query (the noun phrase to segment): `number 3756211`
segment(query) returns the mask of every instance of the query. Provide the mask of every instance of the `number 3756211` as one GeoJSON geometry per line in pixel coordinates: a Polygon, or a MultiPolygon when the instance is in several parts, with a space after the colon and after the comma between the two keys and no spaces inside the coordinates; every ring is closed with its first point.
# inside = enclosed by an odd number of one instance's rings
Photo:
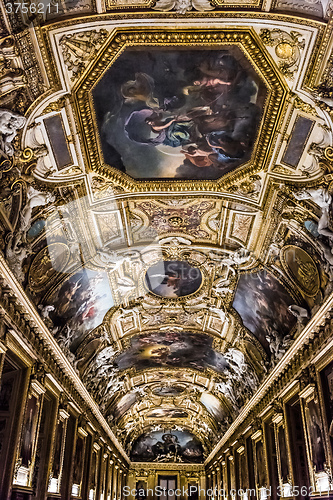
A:
{"type": "Polygon", "coordinates": [[[5,5],[6,12],[9,14],[13,13],[34,14],[43,14],[52,12],[53,13],[57,13],[59,9],[58,3],[54,2],[46,4],[41,2],[40,3],[30,2],[32,3],[20,2],[6,2],[5,5]]]}

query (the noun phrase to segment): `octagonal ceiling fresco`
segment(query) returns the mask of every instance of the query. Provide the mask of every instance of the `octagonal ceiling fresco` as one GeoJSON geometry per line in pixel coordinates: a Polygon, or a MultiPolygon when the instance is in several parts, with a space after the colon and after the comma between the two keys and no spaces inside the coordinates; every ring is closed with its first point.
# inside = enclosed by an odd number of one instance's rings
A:
{"type": "Polygon", "coordinates": [[[105,162],[136,179],[153,178],[196,179],[216,179],[249,161],[253,150],[266,97],[266,88],[243,53],[237,47],[225,46],[218,50],[159,49],[125,50],[96,85],[92,92],[103,154],[105,162]]]}

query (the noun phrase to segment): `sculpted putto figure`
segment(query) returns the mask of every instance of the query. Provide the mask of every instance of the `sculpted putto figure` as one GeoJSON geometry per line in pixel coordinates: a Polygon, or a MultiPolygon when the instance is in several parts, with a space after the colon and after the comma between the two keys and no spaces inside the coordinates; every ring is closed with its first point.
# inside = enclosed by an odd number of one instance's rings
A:
{"type": "Polygon", "coordinates": [[[140,252],[136,250],[131,250],[121,253],[117,251],[109,249],[107,250],[102,249],[98,249],[95,259],[97,265],[106,266],[113,271],[117,269],[125,262],[131,262],[132,259],[140,258],[140,252]]]}
{"type": "Polygon", "coordinates": [[[6,157],[14,155],[14,148],[11,143],[17,134],[19,129],[23,128],[26,122],[26,118],[10,111],[5,109],[0,109],[0,153],[6,157]]]}
{"type": "Polygon", "coordinates": [[[34,207],[47,205],[49,203],[55,201],[55,196],[48,192],[42,192],[37,190],[30,185],[27,191],[27,203],[23,208],[20,215],[21,223],[20,230],[26,232],[30,227],[31,219],[32,215],[32,211],[34,207]]]}
{"type": "Polygon", "coordinates": [[[112,360],[116,352],[112,346],[107,346],[99,352],[94,360],[87,369],[82,376],[83,379],[86,384],[93,383],[101,378],[105,376],[108,371],[113,368],[113,364],[112,360]]]}
{"type": "Polygon", "coordinates": [[[237,274],[233,266],[238,266],[248,261],[251,257],[251,252],[244,248],[240,248],[233,253],[226,257],[221,256],[218,252],[211,251],[208,256],[214,261],[218,261],[220,266],[221,267],[226,266],[233,274],[237,274]]]}

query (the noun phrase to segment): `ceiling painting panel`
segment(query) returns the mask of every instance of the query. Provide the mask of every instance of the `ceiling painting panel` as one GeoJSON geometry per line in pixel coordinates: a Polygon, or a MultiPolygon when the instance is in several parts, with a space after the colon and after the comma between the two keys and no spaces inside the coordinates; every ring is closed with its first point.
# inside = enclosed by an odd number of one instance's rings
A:
{"type": "Polygon", "coordinates": [[[270,273],[264,270],[258,272],[249,274],[243,274],[239,280],[233,304],[233,306],[240,315],[245,326],[255,335],[265,348],[282,350],[282,345],[275,345],[282,334],[285,343],[291,339],[285,336],[289,333],[291,326],[296,323],[296,319],[288,309],[295,301],[279,281],[270,273]]]}
{"type": "Polygon", "coordinates": [[[121,55],[93,89],[92,93],[100,138],[105,163],[135,178],[216,179],[250,159],[265,102],[266,88],[237,47],[225,47],[218,51],[201,50],[196,51],[182,50],[127,50],[121,55]]]}

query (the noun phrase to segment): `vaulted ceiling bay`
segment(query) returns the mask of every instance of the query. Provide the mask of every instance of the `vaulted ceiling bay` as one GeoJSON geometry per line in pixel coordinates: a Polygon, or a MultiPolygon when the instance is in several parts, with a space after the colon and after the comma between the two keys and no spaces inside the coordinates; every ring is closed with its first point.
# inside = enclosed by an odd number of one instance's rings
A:
{"type": "Polygon", "coordinates": [[[155,486],[182,491],[164,496],[187,496],[204,499],[206,490],[216,488],[244,500],[253,494],[261,499],[298,496],[296,486],[304,497],[311,493],[329,496],[332,477],[331,425],[333,420],[331,307],[332,299],[332,130],[332,6],[329,1],[201,1],[112,2],[63,0],[33,10],[35,3],[5,4],[2,14],[0,51],[4,66],[0,76],[0,307],[1,311],[0,344],[0,497],[8,500],[61,499],[114,500],[129,497],[158,497],[155,486]]]}

